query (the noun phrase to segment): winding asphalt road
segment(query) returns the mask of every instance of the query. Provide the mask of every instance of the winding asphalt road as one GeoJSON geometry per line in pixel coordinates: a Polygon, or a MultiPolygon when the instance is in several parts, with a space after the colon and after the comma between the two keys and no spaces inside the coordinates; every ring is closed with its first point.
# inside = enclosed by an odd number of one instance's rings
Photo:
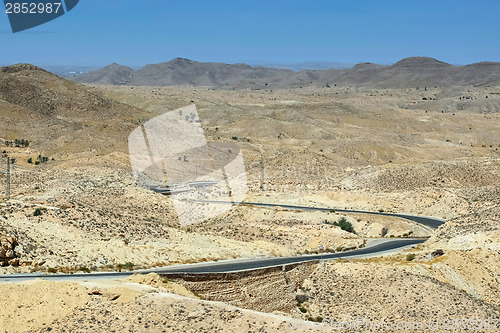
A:
{"type": "Polygon", "coordinates": [[[280,207],[284,209],[302,211],[316,211],[333,212],[352,213],[367,214],[385,216],[397,217],[405,219],[424,225],[433,229],[436,229],[440,226],[445,223],[445,220],[433,217],[403,214],[392,213],[382,212],[375,212],[359,210],[340,209],[330,208],[315,207],[305,206],[289,205],[275,204],[270,204],[254,202],[242,202],[220,201],[195,201],[201,203],[229,204],[233,205],[234,204],[269,208],[280,207]]]}
{"type": "MultiPolygon", "coordinates": [[[[382,255],[382,254],[415,245],[424,242],[426,238],[406,238],[404,239],[386,239],[362,248],[344,252],[284,257],[268,257],[230,260],[192,264],[175,265],[161,268],[134,271],[130,272],[116,272],[81,274],[22,274],[0,275],[0,283],[13,282],[18,282],[40,278],[58,281],[100,279],[116,279],[129,276],[135,273],[147,274],[152,272],[160,274],[203,273],[225,273],[258,269],[299,263],[317,260],[324,260],[346,258],[364,258],[382,255]]],[[[278,207],[289,210],[308,211],[317,211],[370,214],[403,218],[423,225],[430,228],[435,229],[446,222],[442,219],[431,217],[402,214],[396,214],[381,212],[373,212],[357,210],[338,209],[315,207],[247,202],[241,202],[240,205],[271,208],[278,207]]],[[[235,204],[228,201],[202,201],[207,203],[228,204],[235,204]]]]}

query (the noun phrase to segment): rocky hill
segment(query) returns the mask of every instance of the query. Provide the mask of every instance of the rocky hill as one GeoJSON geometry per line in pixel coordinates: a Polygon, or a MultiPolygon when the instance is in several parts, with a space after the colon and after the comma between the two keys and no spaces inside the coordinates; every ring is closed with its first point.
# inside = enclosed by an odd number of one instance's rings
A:
{"type": "Polygon", "coordinates": [[[328,86],[332,85],[343,86],[357,86],[375,88],[409,88],[431,86],[447,87],[452,86],[485,85],[498,85],[500,81],[500,62],[486,62],[476,63],[464,66],[456,66],[428,57],[409,57],[401,60],[391,66],[385,66],[369,63],[362,63],[346,69],[310,70],[297,71],[258,66],[254,67],[244,64],[229,64],[210,62],[199,62],[181,58],[177,58],[165,63],[154,64],[148,65],[136,71],[124,66],[112,64],[98,70],[70,78],[76,82],[96,84],[125,84],[135,86],[167,86],[182,85],[205,86],[224,88],[246,88],[261,89],[328,86]]]}
{"type": "Polygon", "coordinates": [[[110,84],[115,85],[126,84],[130,82],[130,80],[134,73],[133,69],[126,66],[121,65],[114,63],[100,69],[89,72],[77,76],[72,74],[72,78],[77,82],[89,82],[103,84],[110,84]]]}
{"type": "Polygon", "coordinates": [[[46,151],[62,152],[79,146],[79,150],[111,151],[116,150],[112,147],[119,141],[123,146],[130,131],[138,120],[125,120],[141,117],[141,112],[137,109],[115,101],[104,96],[98,91],[59,77],[33,65],[25,64],[19,64],[0,68],[0,108],[2,112],[2,121],[0,125],[1,138],[8,139],[29,137],[36,146],[46,151]],[[122,140],[110,140],[121,136],[122,140]]]}

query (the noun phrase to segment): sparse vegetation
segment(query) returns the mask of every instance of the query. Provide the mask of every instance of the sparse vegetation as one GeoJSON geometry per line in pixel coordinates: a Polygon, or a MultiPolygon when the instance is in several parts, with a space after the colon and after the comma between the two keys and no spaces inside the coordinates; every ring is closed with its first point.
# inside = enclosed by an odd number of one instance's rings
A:
{"type": "Polygon", "coordinates": [[[323,321],[323,317],[319,316],[315,317],[308,316],[307,319],[308,321],[315,322],[321,322],[323,321]]]}
{"type": "Polygon", "coordinates": [[[134,264],[130,262],[126,262],[125,264],[120,264],[116,265],[116,267],[118,271],[122,271],[123,269],[132,270],[134,266],[134,264]]]}
{"type": "Polygon", "coordinates": [[[91,271],[88,267],[84,266],[80,266],[78,270],[81,272],[88,273],[92,272],[91,271]]]}
{"type": "Polygon", "coordinates": [[[334,222],[329,222],[331,221],[325,220],[324,223],[327,224],[337,226],[341,228],[343,230],[352,233],[356,233],[353,226],[351,222],[347,221],[348,220],[344,217],[341,217],[338,221],[334,222]]]}
{"type": "Polygon", "coordinates": [[[417,256],[413,253],[411,253],[407,255],[406,258],[407,261],[413,261],[416,257],[417,256]]]}
{"type": "Polygon", "coordinates": [[[5,145],[8,147],[23,148],[25,148],[29,146],[30,144],[29,140],[23,139],[16,139],[13,141],[5,141],[5,145]]]}

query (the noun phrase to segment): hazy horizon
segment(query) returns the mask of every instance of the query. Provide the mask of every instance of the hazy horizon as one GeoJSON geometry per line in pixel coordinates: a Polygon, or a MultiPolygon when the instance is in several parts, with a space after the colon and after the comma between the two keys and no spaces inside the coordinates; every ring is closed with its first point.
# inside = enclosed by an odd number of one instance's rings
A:
{"type": "Polygon", "coordinates": [[[138,3],[131,0],[87,0],[65,15],[44,25],[16,34],[12,34],[6,15],[0,15],[0,41],[7,49],[0,58],[0,63],[9,64],[24,62],[48,66],[78,66],[101,67],[114,62],[134,67],[167,61],[179,57],[205,62],[264,64],[293,64],[307,62],[329,62],[353,64],[367,62],[390,64],[407,57],[423,55],[454,64],[467,64],[483,61],[499,61],[500,47],[496,42],[500,36],[496,15],[500,9],[500,3],[492,1],[479,1],[470,6],[470,2],[464,0],[410,3],[390,0],[380,3],[369,1],[317,1],[309,4],[298,0],[265,2],[239,3],[228,1],[193,1],[189,3],[179,1],[138,3]]]}
{"type": "MultiPolygon", "coordinates": [[[[233,64],[244,63],[253,67],[255,66],[270,67],[288,69],[296,71],[307,70],[343,69],[348,69],[360,63],[346,63],[331,61],[313,61],[290,62],[292,63],[268,62],[255,63],[249,62],[233,62],[211,61],[210,62],[233,64]]],[[[56,73],[63,73],[67,74],[69,71],[86,72],[102,68],[114,63],[132,68],[132,69],[137,70],[149,64],[133,65],[126,64],[115,62],[97,65],[76,64],[72,65],[60,65],[37,63],[30,63],[32,64],[50,71],[54,71],[56,73]]],[[[455,66],[463,66],[468,65],[471,63],[450,63],[455,66]]],[[[391,63],[377,63],[375,64],[387,66],[392,65],[398,61],[391,63]]],[[[174,57],[174,58],[158,62],[159,63],[165,63],[177,58],[184,58],[182,57],[174,57]]],[[[0,66],[9,66],[15,64],[0,63],[0,66]]],[[[188,59],[197,62],[206,62],[195,59],[188,59]]],[[[483,60],[489,62],[495,62],[497,61],[483,60]]],[[[371,61],[362,61],[364,62],[375,63],[371,61]]],[[[414,56],[417,57],[427,57],[425,56],[414,56]]],[[[441,59],[435,59],[441,61],[441,59]]]]}

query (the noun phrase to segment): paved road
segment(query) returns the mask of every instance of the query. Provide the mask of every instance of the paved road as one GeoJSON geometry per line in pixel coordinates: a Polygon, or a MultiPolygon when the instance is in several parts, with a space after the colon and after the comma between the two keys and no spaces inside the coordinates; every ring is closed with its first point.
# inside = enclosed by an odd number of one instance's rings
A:
{"type": "Polygon", "coordinates": [[[427,239],[403,239],[399,240],[392,240],[380,243],[376,245],[350,251],[335,253],[328,253],[287,257],[257,258],[226,261],[211,263],[175,266],[168,267],[155,270],[157,274],[180,273],[222,273],[251,270],[255,269],[299,263],[317,260],[364,257],[374,254],[380,255],[387,252],[418,244],[423,242],[427,239]]]}
{"type": "MultiPolygon", "coordinates": [[[[363,248],[345,252],[307,255],[288,257],[255,258],[247,259],[227,260],[216,262],[193,264],[177,265],[160,268],[135,271],[144,274],[154,272],[159,274],[200,273],[222,273],[249,270],[284,265],[317,260],[323,260],[345,258],[362,258],[378,256],[388,252],[418,244],[423,242],[427,239],[420,238],[418,239],[385,239],[373,245],[367,246],[363,248]]],[[[266,204],[262,203],[245,202],[239,204],[260,207],[274,207],[278,206],[285,209],[311,211],[331,211],[353,213],[371,214],[404,218],[434,229],[442,225],[445,221],[441,219],[430,217],[388,213],[314,207],[287,205],[266,204]]],[[[25,281],[40,278],[59,281],[68,280],[109,279],[116,279],[132,275],[134,272],[111,272],[109,273],[75,274],[28,274],[0,275],[0,283],[25,281]]],[[[214,201],[210,203],[234,204],[230,202],[218,201],[214,201]]]]}
{"type": "Polygon", "coordinates": [[[247,202],[235,203],[228,201],[196,201],[201,203],[206,202],[206,203],[227,204],[235,204],[252,206],[261,207],[280,207],[286,209],[292,210],[313,211],[321,211],[330,212],[332,211],[344,213],[355,213],[376,215],[397,217],[409,220],[429,227],[433,229],[437,229],[441,225],[445,223],[445,220],[439,218],[413,215],[392,213],[380,212],[374,212],[359,210],[340,209],[330,208],[315,207],[303,206],[289,205],[275,204],[271,204],[252,202],[247,202]]]}
{"type": "Polygon", "coordinates": [[[385,239],[377,241],[374,245],[359,249],[344,252],[307,255],[288,257],[268,257],[228,260],[213,262],[175,265],[166,267],[128,272],[117,272],[95,273],[87,274],[83,273],[71,274],[42,274],[36,273],[24,274],[0,275],[0,283],[19,282],[41,278],[48,280],[60,281],[77,280],[104,279],[117,279],[129,276],[135,273],[147,274],[153,272],[159,274],[202,273],[225,273],[257,269],[320,260],[347,258],[366,258],[380,255],[424,242],[427,239],[385,239]]]}

